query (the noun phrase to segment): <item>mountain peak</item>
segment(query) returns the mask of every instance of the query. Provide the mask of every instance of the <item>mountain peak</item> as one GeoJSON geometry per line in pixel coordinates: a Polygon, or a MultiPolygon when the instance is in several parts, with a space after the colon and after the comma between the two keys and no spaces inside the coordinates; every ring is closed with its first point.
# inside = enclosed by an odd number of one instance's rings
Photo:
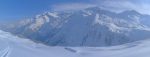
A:
{"type": "Polygon", "coordinates": [[[102,10],[98,7],[90,7],[85,9],[86,10],[93,10],[97,11],[102,10]]]}
{"type": "Polygon", "coordinates": [[[127,10],[120,13],[122,14],[126,14],[135,15],[139,15],[140,13],[134,10],[127,10]]]}

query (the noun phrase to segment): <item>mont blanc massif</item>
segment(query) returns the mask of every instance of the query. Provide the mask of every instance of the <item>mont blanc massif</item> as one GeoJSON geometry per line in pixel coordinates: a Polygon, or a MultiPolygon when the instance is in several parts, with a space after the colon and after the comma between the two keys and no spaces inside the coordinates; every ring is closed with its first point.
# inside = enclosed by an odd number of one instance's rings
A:
{"type": "Polygon", "coordinates": [[[102,9],[98,7],[90,7],[82,10],[70,11],[53,11],[45,12],[41,14],[34,16],[36,17],[26,19],[18,20],[20,21],[5,24],[5,23],[1,24],[0,27],[1,31],[0,32],[0,52],[1,50],[0,55],[2,57],[149,57],[150,48],[149,43],[150,45],[150,15],[144,14],[142,14],[134,10],[128,10],[118,13],[117,13],[107,10],[102,9]],[[24,56],[22,55],[20,54],[24,54],[24,56]],[[16,55],[19,54],[21,55],[16,55]]]}

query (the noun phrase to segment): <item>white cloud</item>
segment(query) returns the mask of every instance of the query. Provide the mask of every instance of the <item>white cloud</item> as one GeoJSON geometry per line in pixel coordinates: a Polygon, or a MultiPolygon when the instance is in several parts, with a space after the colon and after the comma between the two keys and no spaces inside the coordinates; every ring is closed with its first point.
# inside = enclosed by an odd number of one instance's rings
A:
{"type": "Polygon", "coordinates": [[[79,10],[91,7],[95,7],[97,5],[85,3],[65,3],[63,4],[57,4],[50,7],[52,7],[54,11],[58,11],[69,10],[79,10]]]}
{"type": "Polygon", "coordinates": [[[150,10],[149,12],[150,8],[150,4],[146,2],[143,1],[145,0],[104,0],[106,1],[101,2],[103,1],[96,2],[96,4],[105,9],[117,12],[120,12],[126,10],[135,10],[141,13],[146,14],[150,14],[150,10]],[[144,2],[141,2],[142,1],[144,2]]]}
{"type": "Polygon", "coordinates": [[[122,11],[127,10],[131,10],[136,8],[136,4],[135,6],[133,3],[126,1],[105,1],[102,3],[96,5],[98,5],[103,8],[106,9],[113,11],[119,12],[122,11]]]}
{"type": "Polygon", "coordinates": [[[150,14],[150,10],[149,12],[150,8],[150,3],[146,2],[147,1],[149,0],[91,0],[91,3],[68,3],[60,4],[56,4],[50,7],[54,8],[52,9],[56,11],[72,10],[78,10],[85,9],[85,8],[98,6],[104,9],[110,10],[115,12],[119,12],[127,10],[135,10],[141,13],[146,14],[150,14]]]}

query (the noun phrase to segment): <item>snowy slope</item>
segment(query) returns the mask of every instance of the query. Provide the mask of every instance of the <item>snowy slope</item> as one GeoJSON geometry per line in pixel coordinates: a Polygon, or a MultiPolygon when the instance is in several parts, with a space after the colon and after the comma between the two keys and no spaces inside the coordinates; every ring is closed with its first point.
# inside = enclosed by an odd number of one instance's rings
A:
{"type": "Polygon", "coordinates": [[[88,57],[149,57],[150,56],[149,51],[150,53],[150,49],[148,48],[150,48],[149,43],[150,45],[150,40],[149,39],[147,40],[139,41],[135,42],[122,45],[109,47],[96,47],[98,48],[94,47],[88,48],[90,47],[86,48],[74,48],[72,49],[80,51],[80,53],[85,55],[86,53],[86,56],[84,57],[88,56],[86,57],[90,56],[88,57]]]}
{"type": "Polygon", "coordinates": [[[16,36],[14,36],[9,33],[2,31],[0,31],[0,57],[71,57],[69,56],[75,57],[73,53],[69,52],[62,47],[50,47],[40,44],[35,43],[29,40],[21,38],[19,38],[16,36]]]}
{"type": "Polygon", "coordinates": [[[0,31],[0,57],[148,57],[150,56],[149,52],[150,54],[150,50],[149,47],[150,49],[149,43],[150,45],[150,40],[146,40],[140,41],[135,42],[122,45],[117,46],[105,47],[50,47],[40,44],[35,43],[29,40],[21,38],[19,38],[16,36],[14,36],[9,33],[2,31],[0,31]]]}

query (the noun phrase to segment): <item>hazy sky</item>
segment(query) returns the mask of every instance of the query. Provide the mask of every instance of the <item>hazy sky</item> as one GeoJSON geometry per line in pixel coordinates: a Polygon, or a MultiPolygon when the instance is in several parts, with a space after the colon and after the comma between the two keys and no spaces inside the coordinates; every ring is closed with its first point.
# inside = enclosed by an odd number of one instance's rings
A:
{"type": "Polygon", "coordinates": [[[77,10],[84,9],[84,8],[97,6],[102,8],[105,9],[118,12],[126,10],[135,10],[141,13],[148,14],[150,14],[150,0],[0,0],[0,21],[5,20],[12,20],[28,18],[35,16],[37,14],[39,14],[45,11],[52,10],[58,11],[67,10],[77,10]]]}

